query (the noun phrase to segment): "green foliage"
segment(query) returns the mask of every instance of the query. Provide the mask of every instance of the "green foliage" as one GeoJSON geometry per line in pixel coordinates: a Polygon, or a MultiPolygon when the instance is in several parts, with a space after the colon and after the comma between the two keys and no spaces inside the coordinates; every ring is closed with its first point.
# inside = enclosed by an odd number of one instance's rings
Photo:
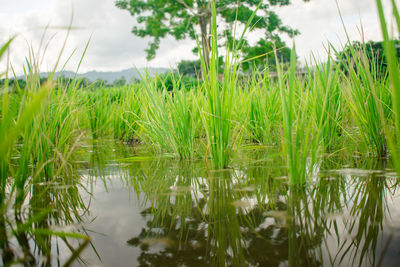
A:
{"type": "Polygon", "coordinates": [[[0,82],[0,87],[6,87],[6,86],[11,88],[11,90],[18,88],[25,88],[26,86],[26,81],[23,79],[1,79],[0,82]],[[6,84],[7,81],[7,86],[6,84]]]}
{"type": "MultiPolygon", "coordinates": [[[[178,63],[178,68],[179,74],[184,75],[182,76],[200,77],[201,71],[201,61],[200,59],[198,60],[192,60],[194,61],[186,60],[182,60],[182,61],[178,63]]],[[[220,73],[222,73],[223,72],[224,62],[223,56],[219,56],[218,67],[220,73]]]]}
{"type": "MultiPolygon", "coordinates": [[[[386,69],[384,75],[380,71],[384,62],[371,64],[370,62],[374,62],[374,59],[370,60],[369,56],[373,55],[370,50],[366,49],[359,49],[360,46],[353,46],[351,45],[348,52],[342,55],[346,58],[346,63],[341,65],[344,69],[344,80],[348,83],[344,85],[346,98],[349,103],[349,106],[364,142],[374,155],[379,156],[386,156],[387,152],[387,141],[384,132],[384,121],[380,113],[384,113],[384,118],[389,118],[392,104],[390,91],[387,87],[386,79],[382,79],[382,75],[386,77],[386,69]]],[[[365,48],[368,46],[362,45],[365,48]]]]}
{"type": "MultiPolygon", "coordinates": [[[[2,98],[0,135],[7,141],[2,143],[2,177],[10,177],[8,164],[16,142],[21,142],[19,163],[22,167],[36,164],[41,167],[35,170],[21,169],[12,173],[21,189],[28,183],[28,177],[45,177],[52,180],[60,171],[69,172],[67,160],[78,137],[84,130],[88,137],[94,139],[111,135],[115,138],[127,142],[132,141],[154,145],[159,152],[168,152],[180,158],[191,159],[201,156],[212,158],[216,168],[224,168],[230,165],[242,141],[267,145],[280,145],[289,168],[292,183],[303,182],[313,169],[318,149],[333,152],[348,140],[357,144],[358,152],[384,156],[388,150],[388,137],[398,121],[394,83],[379,79],[375,68],[368,63],[368,49],[357,49],[367,45],[349,46],[350,54],[344,53],[345,71],[337,68],[331,56],[325,63],[315,62],[313,69],[309,69],[305,77],[296,76],[296,54],[294,50],[278,49],[271,61],[278,63],[278,79],[270,79],[267,72],[253,72],[252,76],[239,80],[240,50],[246,42],[243,37],[232,46],[227,45],[224,60],[219,56],[218,31],[217,27],[218,7],[217,2],[212,16],[211,53],[208,72],[203,80],[188,77],[172,72],[152,78],[148,77],[141,83],[129,85],[118,84],[114,87],[91,85],[85,87],[78,82],[60,79],[56,83],[44,84],[36,72],[28,73],[25,87],[16,86],[11,93],[6,81],[2,98]],[[35,115],[24,114],[31,102],[35,104],[35,115]],[[290,68],[286,71],[284,64],[290,51],[290,68]],[[35,96],[41,95],[41,107],[37,107],[35,96]],[[18,121],[28,118],[24,124],[18,121]]],[[[387,68],[393,72],[396,68],[389,68],[392,59],[398,61],[395,49],[394,56],[388,57],[387,68]]],[[[273,44],[264,40],[260,42],[266,49],[273,49],[273,44]]],[[[201,68],[207,68],[205,58],[200,59],[201,68]]],[[[250,19],[246,25],[245,32],[253,25],[250,19]]],[[[254,11],[252,19],[256,19],[258,13],[254,11]]]]}
{"type": "Polygon", "coordinates": [[[180,62],[179,62],[177,68],[178,66],[178,69],[179,73],[185,76],[190,76],[195,77],[199,76],[199,75],[201,71],[201,64],[200,60],[196,60],[192,61],[188,60],[184,60],[180,62]]]}
{"type": "Polygon", "coordinates": [[[189,91],[183,90],[179,90],[178,86],[179,80],[172,80],[172,91],[164,90],[160,93],[158,86],[158,78],[152,81],[144,80],[145,95],[142,99],[143,108],[142,111],[142,117],[139,123],[143,129],[144,137],[150,141],[151,143],[168,152],[176,154],[179,158],[186,159],[193,159],[196,151],[195,140],[199,125],[199,114],[195,104],[194,90],[189,91]]]}
{"type": "Polygon", "coordinates": [[[303,90],[302,81],[296,75],[296,53],[294,47],[291,54],[290,67],[288,72],[284,74],[280,65],[278,63],[278,81],[282,104],[283,134],[281,142],[283,154],[287,162],[289,179],[291,184],[303,184],[314,170],[314,165],[316,161],[316,155],[319,145],[318,130],[313,122],[315,117],[315,109],[312,108],[313,104],[310,90],[303,90]]]}
{"type": "Polygon", "coordinates": [[[335,66],[330,54],[326,63],[319,63],[315,61],[314,71],[308,70],[307,78],[310,82],[308,83],[309,89],[312,93],[315,112],[315,121],[320,133],[319,137],[322,147],[328,151],[333,151],[339,148],[341,144],[339,141],[344,134],[342,127],[346,110],[344,103],[344,93],[340,85],[339,79],[341,74],[335,66]]]}
{"type": "MultiPolygon", "coordinates": [[[[55,91],[55,84],[50,80],[41,83],[35,59],[31,57],[31,61],[27,61],[26,84],[22,89],[18,82],[11,92],[7,78],[1,89],[0,112],[0,236],[1,248],[4,252],[1,262],[7,266],[17,263],[28,265],[35,265],[41,262],[49,263],[54,255],[51,249],[54,239],[58,237],[63,240],[73,254],[82,249],[89,243],[89,238],[81,234],[71,233],[55,229],[75,223],[80,220],[80,212],[86,208],[79,194],[78,187],[70,168],[69,160],[79,138],[75,133],[77,119],[74,98],[67,98],[66,89],[58,87],[55,91]],[[81,246],[76,250],[69,243],[66,237],[85,240],[81,246]],[[56,184],[60,187],[52,191],[52,187],[56,184]]],[[[0,58],[11,42],[11,40],[0,49],[0,58]]],[[[77,255],[69,257],[68,261],[73,261],[77,255]]]]}
{"type": "Polygon", "coordinates": [[[125,141],[132,141],[137,132],[139,128],[138,122],[141,109],[141,103],[142,99],[139,91],[139,87],[135,86],[125,87],[119,88],[121,95],[120,101],[113,103],[111,108],[113,116],[113,130],[114,138],[125,141]]]}
{"type": "Polygon", "coordinates": [[[245,46],[243,49],[243,63],[241,64],[244,71],[253,70],[262,70],[267,67],[270,71],[276,71],[276,67],[277,63],[274,53],[275,49],[280,64],[287,65],[290,61],[291,49],[287,47],[285,43],[277,36],[271,40],[263,38],[259,40],[255,46],[245,46]]]}
{"type": "MultiPolygon", "coordinates": [[[[398,46],[398,42],[395,42],[389,35],[389,30],[386,21],[381,0],[376,0],[381,27],[384,40],[384,53],[387,60],[388,71],[390,83],[390,91],[393,104],[394,124],[395,133],[393,135],[390,125],[390,121],[386,120],[384,112],[380,111],[380,118],[385,124],[385,128],[384,128],[396,168],[398,173],[400,174],[400,78],[398,46]]],[[[399,9],[395,1],[391,0],[391,4],[397,28],[397,33],[400,34],[400,16],[399,9]]]]}
{"type": "MultiPolygon", "coordinates": [[[[140,37],[151,37],[152,39],[146,51],[148,60],[154,58],[161,40],[169,35],[173,37],[177,40],[182,40],[188,38],[195,40],[197,35],[201,40],[202,55],[205,56],[206,65],[208,65],[208,50],[211,46],[211,41],[210,36],[212,31],[211,27],[212,15],[211,1],[205,0],[194,1],[158,0],[117,0],[114,5],[123,10],[127,10],[136,20],[139,25],[133,27],[132,33],[140,37]]],[[[226,28],[222,35],[230,40],[235,42],[239,40],[235,34],[228,30],[233,23],[244,26],[254,14],[255,9],[258,11],[248,28],[250,30],[257,30],[262,32],[261,36],[268,40],[280,33],[286,33],[292,36],[298,34],[298,32],[283,24],[279,17],[271,8],[273,6],[283,6],[291,4],[289,0],[275,0],[261,1],[255,0],[247,1],[225,0],[216,2],[216,14],[218,17],[220,28],[226,28]]]]}
{"type": "Polygon", "coordinates": [[[121,78],[116,80],[113,82],[113,86],[117,87],[126,85],[127,81],[126,81],[125,77],[121,77],[121,78]]]}
{"type": "MultiPolygon", "coordinates": [[[[385,79],[387,76],[388,66],[388,62],[387,57],[384,52],[384,42],[378,42],[370,41],[366,43],[355,41],[337,54],[337,60],[341,69],[346,71],[347,74],[348,72],[346,64],[351,63],[355,69],[356,73],[363,70],[357,70],[357,64],[354,64],[354,61],[359,59],[365,56],[364,60],[368,62],[368,66],[374,76],[373,78],[381,79],[385,79]]],[[[400,41],[392,41],[395,48],[395,57],[400,58],[400,41]]]]}
{"type": "MultiPolygon", "coordinates": [[[[218,69],[219,59],[217,39],[217,18],[215,1],[212,2],[211,47],[211,54],[208,72],[204,73],[204,78],[206,93],[206,106],[202,114],[203,123],[206,130],[208,142],[208,148],[212,157],[214,164],[217,168],[226,168],[230,162],[233,148],[232,139],[232,120],[233,98],[236,82],[236,73],[238,69],[237,58],[237,51],[233,51],[230,55],[228,51],[225,58],[225,65],[222,83],[219,83],[219,74],[218,69]]],[[[207,63],[204,57],[201,56],[202,69],[207,69],[207,63]]]]}
{"type": "Polygon", "coordinates": [[[97,138],[99,136],[103,136],[109,134],[110,126],[109,128],[110,122],[110,115],[109,117],[111,107],[109,103],[112,101],[113,96],[112,91],[106,91],[102,94],[89,94],[87,100],[87,110],[89,117],[90,127],[93,138],[97,138]]]}
{"type": "Polygon", "coordinates": [[[279,130],[281,126],[281,105],[279,91],[271,82],[267,72],[264,72],[263,75],[257,72],[254,75],[250,80],[250,86],[249,91],[250,99],[245,99],[249,102],[248,121],[246,119],[250,133],[253,137],[254,141],[266,145],[277,145],[279,138],[279,130]]]}
{"type": "Polygon", "coordinates": [[[171,71],[164,74],[159,75],[156,77],[157,85],[156,83],[156,88],[161,91],[165,90],[171,92],[175,90],[179,90],[184,89],[188,90],[191,89],[196,88],[197,84],[197,79],[193,77],[189,76],[183,76],[175,72],[171,71]]]}

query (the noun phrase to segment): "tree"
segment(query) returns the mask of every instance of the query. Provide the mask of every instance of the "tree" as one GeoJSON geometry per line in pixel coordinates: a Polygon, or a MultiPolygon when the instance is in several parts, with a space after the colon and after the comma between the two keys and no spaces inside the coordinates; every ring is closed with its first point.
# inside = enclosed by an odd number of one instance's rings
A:
{"type": "MultiPolygon", "coordinates": [[[[209,59],[209,52],[211,37],[211,23],[212,13],[210,0],[118,0],[114,3],[118,8],[129,11],[131,15],[135,17],[138,25],[133,27],[132,33],[140,37],[150,37],[152,38],[146,51],[148,60],[154,58],[157,50],[159,48],[160,40],[168,35],[172,36],[177,40],[188,38],[195,40],[197,35],[201,37],[201,48],[205,63],[208,65],[209,59]]],[[[298,35],[298,31],[284,25],[276,13],[270,9],[273,6],[284,6],[290,4],[290,0],[265,0],[261,2],[258,0],[216,0],[216,9],[220,28],[222,28],[223,35],[230,41],[235,41],[233,30],[235,22],[240,26],[247,23],[256,9],[258,10],[250,25],[250,29],[257,32],[265,40],[271,40],[279,34],[284,32],[290,36],[298,35]]],[[[249,46],[246,42],[243,46],[249,46]]]]}
{"type": "Polygon", "coordinates": [[[188,76],[196,77],[200,71],[201,67],[201,63],[200,60],[196,60],[192,61],[188,60],[182,60],[182,61],[178,63],[178,67],[179,73],[183,75],[188,76]]]}
{"type": "Polygon", "coordinates": [[[127,83],[125,78],[123,75],[121,78],[117,79],[113,82],[113,86],[118,87],[120,87],[126,85],[126,83],[127,83]]]}
{"type": "Polygon", "coordinates": [[[290,62],[291,49],[287,47],[285,43],[277,36],[271,40],[267,40],[263,38],[259,40],[255,46],[250,46],[244,47],[243,51],[244,55],[244,59],[242,65],[243,71],[252,70],[254,66],[257,69],[263,69],[267,66],[271,71],[276,71],[276,64],[277,64],[274,51],[275,49],[278,60],[280,64],[286,64],[290,62]]]}
{"type": "MultiPolygon", "coordinates": [[[[198,60],[192,60],[194,61],[188,60],[182,60],[182,61],[178,63],[178,70],[181,75],[194,77],[198,77],[199,73],[200,75],[201,67],[201,61],[200,59],[198,60]]],[[[218,67],[220,71],[223,69],[224,62],[223,60],[223,56],[220,56],[218,60],[218,67]]]]}

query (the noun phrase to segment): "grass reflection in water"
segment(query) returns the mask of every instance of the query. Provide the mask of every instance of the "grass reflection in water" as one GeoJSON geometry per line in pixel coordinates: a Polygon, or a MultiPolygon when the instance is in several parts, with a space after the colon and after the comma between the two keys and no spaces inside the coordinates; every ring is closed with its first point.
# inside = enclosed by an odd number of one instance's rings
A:
{"type": "Polygon", "coordinates": [[[282,264],[291,266],[354,265],[376,266],[384,262],[385,257],[390,258],[394,255],[387,255],[392,236],[391,226],[396,218],[390,218],[390,211],[398,184],[396,178],[385,178],[385,166],[373,158],[361,162],[355,157],[353,164],[358,172],[335,171],[341,164],[331,158],[320,163],[319,178],[303,186],[289,186],[279,157],[266,163],[248,164],[244,167],[237,166],[233,169],[206,171],[202,162],[185,163],[162,159],[158,161],[137,163],[130,167],[126,179],[136,193],[144,195],[143,205],[150,203],[150,207],[143,209],[141,215],[146,225],[139,234],[127,240],[128,245],[142,249],[137,261],[142,265],[182,265],[195,266],[199,265],[228,266],[260,265],[277,266],[282,264]]]}

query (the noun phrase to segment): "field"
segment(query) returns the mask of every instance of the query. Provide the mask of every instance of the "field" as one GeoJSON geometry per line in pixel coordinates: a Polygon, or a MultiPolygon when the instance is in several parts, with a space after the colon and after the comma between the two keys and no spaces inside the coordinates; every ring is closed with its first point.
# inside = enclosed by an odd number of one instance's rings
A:
{"type": "MultiPolygon", "coordinates": [[[[398,260],[390,251],[399,241],[399,217],[390,218],[391,212],[398,215],[398,176],[400,172],[400,72],[396,49],[388,34],[383,13],[380,9],[388,71],[382,76],[378,64],[371,64],[365,51],[353,48],[349,42],[349,54],[344,63],[336,61],[336,49],[332,46],[326,62],[309,62],[305,72],[298,76],[297,56],[293,49],[289,66],[277,65],[277,77],[270,75],[268,65],[263,72],[241,73],[238,51],[226,52],[222,76],[218,71],[218,55],[217,40],[213,39],[210,65],[204,79],[198,78],[191,84],[184,84],[179,74],[171,75],[172,90],[162,76],[144,77],[138,83],[117,87],[90,86],[83,88],[79,79],[40,81],[37,59],[32,57],[27,63],[26,86],[22,87],[17,83],[2,87],[0,111],[0,206],[0,246],[3,264],[20,263],[31,265],[60,262],[68,266],[74,262],[85,263],[84,250],[87,259],[102,258],[102,252],[96,250],[96,236],[88,232],[96,210],[90,208],[91,198],[106,188],[115,193],[115,183],[134,192],[138,210],[135,216],[146,221],[134,238],[123,241],[143,252],[137,262],[157,265],[167,260],[172,265],[183,264],[246,265],[271,263],[274,256],[283,264],[306,266],[355,263],[373,266],[398,260]],[[256,243],[277,254],[265,256],[256,243]],[[148,248],[154,246],[161,251],[151,255],[148,248]],[[272,228],[261,226],[269,220],[273,221],[272,228]],[[348,234],[354,237],[352,241],[341,237],[348,234]],[[331,247],[332,238],[336,243],[336,250],[331,247]],[[386,243],[387,235],[395,241],[386,243]],[[174,256],[163,254],[163,248],[174,256]]],[[[108,215],[124,221],[129,210],[123,203],[105,199],[106,203],[124,207],[120,213],[108,215]]],[[[12,44],[11,39],[0,51],[2,56],[12,44]]],[[[400,26],[399,13],[395,10],[398,30],[400,26]]]]}

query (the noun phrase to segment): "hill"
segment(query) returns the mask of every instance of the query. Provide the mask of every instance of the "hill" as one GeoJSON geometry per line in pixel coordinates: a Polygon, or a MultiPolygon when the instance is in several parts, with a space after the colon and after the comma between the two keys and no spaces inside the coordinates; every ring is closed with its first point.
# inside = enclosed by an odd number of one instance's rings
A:
{"type": "MultiPolygon", "coordinates": [[[[124,78],[128,82],[132,81],[132,79],[139,79],[147,73],[151,76],[155,76],[157,74],[161,74],[169,71],[171,69],[165,68],[141,68],[137,69],[133,68],[129,68],[124,70],[113,72],[90,71],[85,73],[79,73],[76,77],[82,78],[86,78],[93,82],[99,79],[106,81],[108,84],[112,84],[115,81],[124,78]]],[[[75,75],[75,73],[71,71],[60,71],[55,73],[55,78],[63,76],[67,78],[73,78],[75,75]]],[[[47,72],[40,73],[40,77],[48,77],[49,73],[47,72]]],[[[23,77],[17,77],[20,78],[25,78],[23,77]]]]}

